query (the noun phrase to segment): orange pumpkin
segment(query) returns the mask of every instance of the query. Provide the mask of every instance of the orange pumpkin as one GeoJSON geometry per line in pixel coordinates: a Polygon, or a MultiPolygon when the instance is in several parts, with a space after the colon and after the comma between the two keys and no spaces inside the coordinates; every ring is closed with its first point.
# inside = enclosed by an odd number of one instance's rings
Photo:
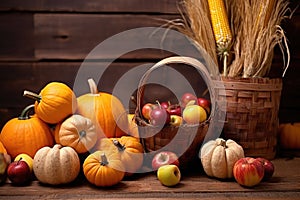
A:
{"type": "Polygon", "coordinates": [[[123,178],[125,173],[124,170],[125,170],[120,158],[118,151],[111,149],[105,151],[97,151],[89,155],[85,160],[83,164],[83,171],[85,176],[89,182],[97,186],[105,187],[114,185],[120,182],[123,178]]]}
{"type": "Polygon", "coordinates": [[[35,115],[29,116],[30,110],[34,108],[34,104],[26,107],[18,118],[14,118],[8,121],[4,126],[1,132],[0,136],[0,140],[6,148],[8,154],[12,156],[12,158],[16,157],[19,153],[25,153],[34,158],[35,153],[41,148],[45,146],[53,146],[54,142],[49,126],[35,115]]]}
{"type": "Polygon", "coordinates": [[[98,138],[95,126],[94,125],[91,120],[80,115],[75,114],[68,118],[63,122],[57,125],[54,132],[55,134],[55,139],[56,143],[66,146],[72,147],[78,153],[84,153],[91,149],[96,143],[98,138]]]}
{"type": "Polygon", "coordinates": [[[77,113],[92,120],[96,127],[96,129],[99,134],[99,138],[107,137],[111,138],[112,137],[120,137],[127,134],[128,130],[128,119],[126,111],[123,105],[119,99],[111,94],[102,92],[98,93],[97,87],[93,79],[89,79],[90,93],[82,95],[83,96],[78,97],[78,108],[77,113]]]}
{"type": "Polygon", "coordinates": [[[139,140],[140,139],[135,138],[131,136],[123,136],[120,138],[113,138],[107,139],[109,138],[103,138],[100,142],[98,146],[98,150],[102,150],[104,151],[107,149],[114,148],[120,153],[120,157],[122,162],[124,165],[126,171],[126,175],[129,175],[136,172],[142,165],[143,163],[143,151],[144,153],[143,147],[139,140]]]}
{"type": "Polygon", "coordinates": [[[36,100],[35,105],[35,112],[39,118],[46,122],[51,124],[55,124],[61,122],[75,111],[77,107],[77,101],[76,97],[71,88],[69,88],[66,84],[58,82],[51,82],[46,85],[41,91],[39,95],[25,90],[23,95],[32,98],[36,100]]]}
{"type": "Polygon", "coordinates": [[[7,153],[7,151],[2,142],[0,140],[0,153],[7,153]]]}
{"type": "Polygon", "coordinates": [[[300,149],[300,122],[296,123],[288,123],[280,124],[279,129],[279,143],[281,148],[286,149],[300,149]]]}

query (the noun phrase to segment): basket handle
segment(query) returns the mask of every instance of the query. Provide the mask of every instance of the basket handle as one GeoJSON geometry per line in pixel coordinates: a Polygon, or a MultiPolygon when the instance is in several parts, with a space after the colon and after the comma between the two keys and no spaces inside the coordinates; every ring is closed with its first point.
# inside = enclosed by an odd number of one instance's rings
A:
{"type": "Polygon", "coordinates": [[[136,113],[139,112],[139,115],[142,116],[141,109],[142,111],[142,100],[144,93],[145,85],[151,72],[160,67],[164,65],[180,63],[184,64],[189,65],[199,70],[202,77],[206,83],[208,87],[210,94],[211,101],[212,103],[211,116],[213,116],[215,107],[215,99],[216,97],[214,88],[214,82],[211,78],[210,74],[207,69],[200,61],[196,59],[191,57],[177,56],[172,56],[174,57],[169,57],[162,60],[158,62],[146,71],[144,75],[142,77],[140,81],[138,86],[137,97],[137,108],[136,113]]]}

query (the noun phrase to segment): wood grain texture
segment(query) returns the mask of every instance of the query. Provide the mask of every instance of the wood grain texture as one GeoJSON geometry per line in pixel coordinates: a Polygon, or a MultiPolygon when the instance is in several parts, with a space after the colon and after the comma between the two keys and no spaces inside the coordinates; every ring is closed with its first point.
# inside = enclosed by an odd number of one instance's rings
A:
{"type": "Polygon", "coordinates": [[[254,188],[245,188],[240,186],[233,180],[222,181],[207,177],[202,170],[195,170],[191,173],[184,173],[180,184],[175,187],[169,188],[161,185],[157,179],[155,173],[139,174],[124,180],[120,183],[110,188],[103,188],[95,187],[88,183],[84,177],[79,177],[74,183],[55,187],[41,184],[37,181],[32,182],[30,185],[22,187],[16,187],[8,183],[0,187],[0,198],[7,199],[33,199],[37,198],[48,199],[95,199],[104,198],[115,199],[120,198],[135,199],[144,198],[167,199],[174,198],[193,199],[202,198],[206,199],[210,198],[219,199],[283,199],[297,199],[300,192],[300,184],[299,180],[300,176],[298,169],[300,162],[299,158],[289,160],[282,158],[273,160],[276,170],[270,181],[266,182],[262,182],[254,188]]]}
{"type": "Polygon", "coordinates": [[[20,14],[4,13],[0,13],[0,61],[7,60],[13,60],[17,59],[22,60],[30,60],[34,59],[34,38],[33,19],[33,15],[26,13],[20,14]]]}
{"type": "MultiPolygon", "coordinates": [[[[110,39],[112,45],[92,58],[95,59],[105,59],[116,58],[115,51],[121,48],[129,46],[143,46],[143,41],[135,40],[141,33],[140,31],[125,33],[124,39],[114,43],[114,39],[110,38],[125,31],[137,28],[150,27],[158,27],[166,23],[167,19],[171,18],[169,17],[161,15],[150,16],[146,15],[112,15],[90,14],[37,14],[34,16],[35,28],[35,57],[38,59],[83,59],[98,45],[105,40],[110,39]]],[[[123,58],[130,59],[149,59],[162,58],[162,56],[166,56],[169,54],[162,55],[162,52],[152,50],[145,50],[143,51],[134,51],[123,56],[123,58]]],[[[154,38],[156,36],[154,32],[153,34],[154,38]]],[[[176,42],[176,38],[174,38],[174,43],[176,42]]],[[[161,37],[161,41],[165,38],[161,37]]]]}
{"type": "Polygon", "coordinates": [[[178,13],[178,8],[179,0],[128,0],[101,0],[100,4],[98,0],[84,0],[86,1],[77,0],[28,0],[25,2],[21,0],[3,0],[0,5],[0,10],[5,11],[15,10],[18,11],[40,11],[63,12],[119,12],[117,13],[123,12],[146,13],[167,13],[169,14],[178,13]]]}

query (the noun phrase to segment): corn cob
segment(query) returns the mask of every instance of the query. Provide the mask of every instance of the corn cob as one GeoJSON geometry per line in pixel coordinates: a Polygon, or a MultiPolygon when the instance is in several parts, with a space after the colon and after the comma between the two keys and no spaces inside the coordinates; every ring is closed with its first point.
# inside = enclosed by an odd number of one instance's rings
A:
{"type": "Polygon", "coordinates": [[[208,2],[210,13],[212,26],[219,54],[224,56],[224,61],[223,72],[226,77],[227,74],[227,58],[229,54],[228,52],[231,44],[232,38],[231,30],[230,30],[228,18],[223,0],[208,0],[208,2]]]}

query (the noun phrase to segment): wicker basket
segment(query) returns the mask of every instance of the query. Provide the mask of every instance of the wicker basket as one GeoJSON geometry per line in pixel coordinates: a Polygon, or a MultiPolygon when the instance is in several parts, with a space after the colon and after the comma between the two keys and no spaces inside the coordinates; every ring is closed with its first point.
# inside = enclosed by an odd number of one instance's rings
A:
{"type": "Polygon", "coordinates": [[[282,87],[282,79],[254,78],[225,78],[223,77],[221,82],[216,81],[216,89],[220,83],[222,87],[225,86],[225,92],[218,92],[217,97],[217,101],[227,101],[226,112],[226,118],[223,129],[224,133],[224,138],[228,139],[232,139],[239,143],[244,149],[246,156],[260,157],[264,157],[268,159],[272,159],[276,156],[277,137],[279,121],[278,118],[278,113],[282,87]]]}
{"type": "Polygon", "coordinates": [[[215,104],[215,91],[212,86],[213,82],[209,73],[202,63],[195,59],[187,57],[169,57],[157,63],[148,70],[141,79],[139,85],[137,93],[137,106],[135,114],[135,118],[139,128],[139,134],[146,153],[150,161],[157,151],[173,151],[179,156],[179,160],[182,168],[185,168],[193,162],[199,162],[198,153],[202,143],[207,134],[211,130],[209,126],[213,120],[215,104]],[[189,65],[195,67],[199,71],[209,90],[212,104],[212,107],[210,115],[206,121],[198,125],[190,125],[184,124],[180,126],[165,125],[164,127],[156,127],[150,124],[145,120],[143,119],[141,111],[142,109],[145,86],[148,78],[152,71],[164,65],[175,63],[180,63],[189,65]]]}

